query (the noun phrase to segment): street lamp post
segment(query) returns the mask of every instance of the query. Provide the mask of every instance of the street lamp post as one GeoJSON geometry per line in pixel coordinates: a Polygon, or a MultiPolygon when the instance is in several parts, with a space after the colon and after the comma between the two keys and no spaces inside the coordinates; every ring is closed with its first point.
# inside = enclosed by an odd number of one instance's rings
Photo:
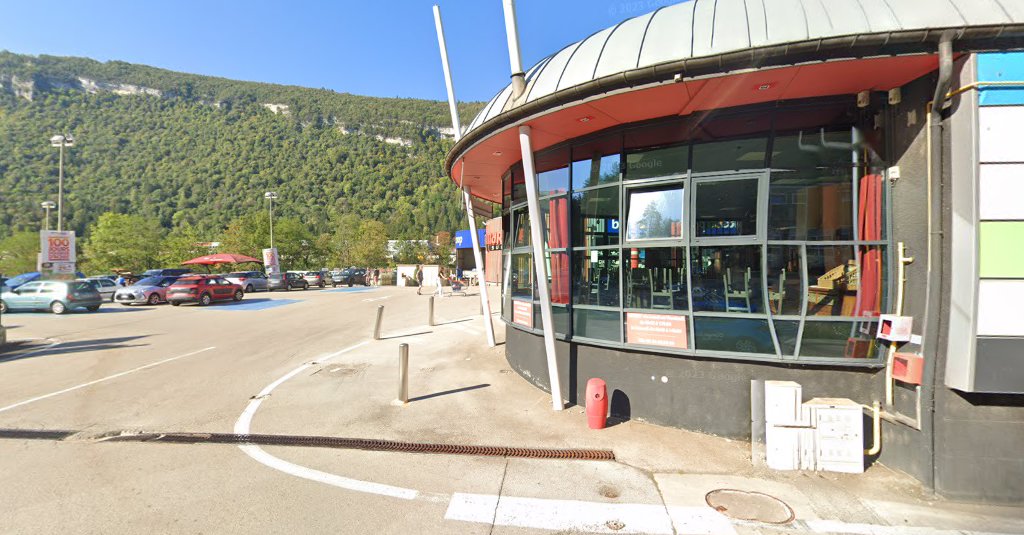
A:
{"type": "Polygon", "coordinates": [[[65,147],[69,147],[74,146],[74,138],[69,134],[58,134],[50,138],[51,147],[59,147],[59,168],[58,191],[58,197],[57,206],[58,214],[57,231],[63,231],[63,213],[62,209],[63,205],[62,201],[63,193],[63,173],[64,151],[65,147]]]}
{"type": "Polygon", "coordinates": [[[52,201],[42,201],[41,206],[45,212],[45,217],[44,230],[50,230],[50,210],[58,206],[52,201]]]}
{"type": "Polygon", "coordinates": [[[265,192],[265,198],[269,200],[270,235],[270,247],[272,250],[274,246],[273,231],[273,205],[274,199],[278,198],[277,192],[265,192]]]}

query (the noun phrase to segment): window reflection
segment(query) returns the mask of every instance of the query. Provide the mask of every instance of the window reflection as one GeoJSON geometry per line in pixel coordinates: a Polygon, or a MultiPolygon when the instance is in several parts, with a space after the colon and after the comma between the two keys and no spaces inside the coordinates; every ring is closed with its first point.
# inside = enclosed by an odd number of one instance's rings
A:
{"type": "Polygon", "coordinates": [[[836,322],[806,321],[804,328],[803,337],[801,342],[800,357],[853,358],[874,358],[879,356],[879,348],[877,340],[874,335],[877,329],[877,324],[868,322],[836,322]]]}
{"type": "Polygon", "coordinates": [[[625,180],[633,180],[656,177],[683,174],[689,172],[689,145],[653,149],[640,152],[633,152],[626,155],[625,180]]]}
{"type": "Polygon", "coordinates": [[[562,252],[549,252],[545,254],[548,265],[550,296],[550,300],[552,304],[569,304],[569,286],[570,282],[569,273],[569,257],[568,253],[562,252]]]}
{"type": "Polygon", "coordinates": [[[767,147],[767,138],[753,138],[751,139],[737,139],[694,144],[693,153],[692,172],[697,173],[723,171],[731,171],[749,169],[765,169],[765,158],[767,147]]]}
{"type": "Polygon", "coordinates": [[[532,298],[534,285],[533,283],[532,256],[530,253],[511,254],[511,263],[509,286],[509,292],[513,298],[532,298]]]}
{"type": "Polygon", "coordinates": [[[568,198],[564,196],[540,200],[541,213],[544,224],[543,232],[545,241],[545,247],[550,248],[565,248],[569,246],[568,233],[569,224],[568,219],[568,198]]]}
{"type": "Polygon", "coordinates": [[[574,336],[613,341],[621,341],[621,326],[620,315],[618,311],[597,310],[573,308],[573,332],[574,336]]]}
{"type": "Polygon", "coordinates": [[[800,131],[794,134],[776,136],[773,143],[771,167],[775,169],[810,169],[822,167],[850,168],[853,163],[853,151],[855,147],[852,141],[853,132],[849,128],[827,130],[823,128],[800,131]]]}
{"type": "Polygon", "coordinates": [[[514,228],[515,237],[513,245],[515,247],[529,246],[531,243],[531,236],[530,221],[527,209],[523,208],[513,212],[514,228]]]}
{"type": "Polygon", "coordinates": [[[775,350],[767,320],[761,319],[728,318],[712,317],[699,317],[694,317],[695,345],[697,349],[745,353],[775,354],[775,350]]]}
{"type": "Polygon", "coordinates": [[[691,280],[693,287],[693,310],[698,311],[751,313],[764,313],[764,307],[761,282],[761,246],[747,245],[745,246],[713,247],[692,247],[692,268],[691,280]]]}
{"type": "Polygon", "coordinates": [[[580,189],[606,183],[618,181],[620,174],[620,158],[618,154],[604,156],[598,155],[586,159],[574,161],[572,165],[572,179],[573,189],[580,189]]]}
{"type": "Polygon", "coordinates": [[[748,179],[704,181],[697,182],[695,186],[695,235],[699,237],[711,237],[757,235],[758,178],[748,179]]]}
{"type": "Polygon", "coordinates": [[[688,306],[686,271],[686,253],[683,247],[671,248],[629,248],[629,266],[626,272],[626,307],[633,308],[675,310],[686,310],[688,306]]]}
{"type": "Polygon", "coordinates": [[[628,190],[627,227],[627,239],[632,240],[681,238],[683,225],[683,187],[678,185],[664,187],[628,190]]]}
{"type": "Polygon", "coordinates": [[[808,275],[808,316],[854,316],[860,279],[858,267],[856,263],[853,246],[808,246],[807,251],[808,275]]]}
{"type": "Polygon", "coordinates": [[[851,170],[825,171],[773,172],[770,179],[768,238],[775,240],[849,240],[853,238],[852,213],[852,195],[851,170]]]}
{"type": "Polygon", "coordinates": [[[777,315],[800,315],[802,307],[802,265],[800,247],[796,246],[768,246],[768,269],[767,277],[768,293],[768,303],[771,313],[777,315]]]}
{"type": "Polygon", "coordinates": [[[774,320],[773,324],[782,354],[790,356],[795,355],[796,347],[799,331],[799,321],[792,321],[774,320]]]}
{"type": "Polygon", "coordinates": [[[573,246],[592,246],[613,245],[619,243],[619,189],[615,186],[574,193],[572,197],[574,222],[573,235],[573,246]]]}
{"type": "Polygon", "coordinates": [[[603,250],[579,251],[573,253],[573,286],[573,304],[607,306],[619,306],[619,249],[601,249],[603,250]]]}

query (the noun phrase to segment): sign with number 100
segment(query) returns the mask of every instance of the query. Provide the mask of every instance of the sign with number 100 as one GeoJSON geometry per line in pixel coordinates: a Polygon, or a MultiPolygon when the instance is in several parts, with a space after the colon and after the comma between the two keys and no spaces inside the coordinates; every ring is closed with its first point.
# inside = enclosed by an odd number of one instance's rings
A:
{"type": "Polygon", "coordinates": [[[47,263],[58,262],[76,262],[75,234],[74,231],[41,231],[41,262],[47,263]]]}

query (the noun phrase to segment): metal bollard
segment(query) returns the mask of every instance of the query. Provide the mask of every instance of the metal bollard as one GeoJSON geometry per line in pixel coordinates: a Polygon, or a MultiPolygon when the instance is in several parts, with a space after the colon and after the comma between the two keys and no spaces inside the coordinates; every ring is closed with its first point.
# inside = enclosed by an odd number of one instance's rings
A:
{"type": "Polygon", "coordinates": [[[399,378],[398,401],[404,404],[408,402],[408,344],[402,343],[399,347],[399,378]]]}
{"type": "Polygon", "coordinates": [[[432,294],[429,298],[428,307],[428,326],[435,326],[434,313],[434,297],[432,294]]]}
{"type": "Polygon", "coordinates": [[[381,328],[384,306],[382,305],[378,305],[375,325],[373,333],[373,340],[381,340],[381,328]]]}

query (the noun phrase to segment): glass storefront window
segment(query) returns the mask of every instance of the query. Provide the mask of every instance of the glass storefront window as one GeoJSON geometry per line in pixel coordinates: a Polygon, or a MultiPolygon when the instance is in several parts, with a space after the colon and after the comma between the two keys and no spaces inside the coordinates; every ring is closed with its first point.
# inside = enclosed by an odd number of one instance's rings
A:
{"type": "Polygon", "coordinates": [[[752,138],[750,139],[737,139],[694,144],[693,149],[692,172],[697,173],[727,171],[734,171],[750,169],[765,169],[765,158],[767,147],[767,138],[752,138]]]}
{"type": "Polygon", "coordinates": [[[800,351],[800,358],[815,357],[861,359],[868,359],[880,357],[878,341],[875,336],[877,329],[877,324],[872,322],[834,322],[806,321],[800,351]]]}
{"type": "Polygon", "coordinates": [[[618,307],[620,303],[619,294],[619,249],[601,249],[586,251],[574,251],[573,256],[573,285],[572,300],[573,304],[618,307]]]}
{"type": "Polygon", "coordinates": [[[684,192],[683,186],[679,184],[654,188],[627,189],[628,202],[627,209],[627,240],[670,239],[677,239],[683,236],[684,192]]]}
{"type": "Polygon", "coordinates": [[[511,171],[511,196],[513,205],[526,201],[526,190],[524,172],[521,164],[517,164],[511,171]]]}
{"type": "Polygon", "coordinates": [[[539,195],[543,196],[560,193],[564,193],[568,191],[569,173],[567,166],[549,171],[538,173],[538,185],[539,195]]]}
{"type": "Polygon", "coordinates": [[[720,247],[693,247],[691,251],[692,259],[691,274],[693,311],[753,313],[765,313],[761,280],[761,246],[753,245],[720,247]]]}
{"type": "Polygon", "coordinates": [[[853,202],[851,169],[841,170],[815,170],[795,172],[784,172],[772,171],[769,189],[768,239],[774,240],[853,240],[853,202]]]}
{"type": "Polygon", "coordinates": [[[554,249],[565,248],[569,246],[568,234],[569,222],[568,198],[563,196],[539,200],[544,227],[543,231],[545,242],[545,247],[554,249]]]}
{"type": "Polygon", "coordinates": [[[853,246],[807,246],[808,285],[807,298],[808,300],[807,316],[854,316],[860,279],[860,273],[855,259],[853,246]]]}
{"type": "Polygon", "coordinates": [[[619,243],[619,190],[617,186],[595,189],[574,193],[572,197],[573,215],[572,242],[574,246],[580,247],[614,245],[619,243]]]}
{"type": "Polygon", "coordinates": [[[695,236],[702,237],[753,236],[757,234],[757,223],[759,178],[744,178],[740,179],[696,181],[694,187],[695,200],[694,204],[695,236]]]}
{"type": "Polygon", "coordinates": [[[531,253],[517,253],[511,255],[511,262],[509,286],[509,292],[512,298],[524,298],[531,299],[533,295],[533,289],[534,285],[533,280],[532,257],[531,253]]]}
{"type": "Polygon", "coordinates": [[[688,304],[686,261],[686,251],[684,247],[673,247],[669,248],[636,248],[628,249],[629,255],[628,266],[625,272],[625,308],[673,310],[687,310],[688,304]]]}
{"type": "Polygon", "coordinates": [[[767,276],[768,294],[767,298],[770,312],[775,315],[801,315],[802,299],[804,292],[802,286],[802,260],[799,246],[767,246],[767,256],[768,271],[767,276]]]}
{"type": "Polygon", "coordinates": [[[776,354],[767,320],[763,319],[730,318],[714,317],[699,317],[694,317],[694,333],[696,349],[740,353],[776,354]]]}
{"type": "Polygon", "coordinates": [[[689,145],[682,145],[635,152],[627,153],[624,177],[627,180],[634,180],[666,176],[686,174],[689,169],[689,145]]]}
{"type": "Polygon", "coordinates": [[[545,254],[548,265],[550,296],[551,304],[569,304],[570,283],[569,270],[569,255],[565,252],[547,252],[545,254]]]}
{"type": "Polygon", "coordinates": [[[848,170],[853,164],[853,132],[849,129],[830,129],[821,128],[801,131],[796,133],[776,136],[773,143],[771,167],[775,169],[810,169],[824,167],[846,168],[848,170]]]}
{"type": "Polygon", "coordinates": [[[797,341],[799,333],[799,321],[791,321],[775,320],[773,323],[781,351],[783,355],[791,356],[795,355],[797,341]]]}
{"type": "Polygon", "coordinates": [[[617,342],[621,341],[621,333],[622,329],[619,311],[613,311],[573,308],[573,335],[583,337],[617,342]]]}
{"type": "Polygon", "coordinates": [[[531,232],[529,214],[525,207],[513,212],[514,230],[514,234],[513,247],[523,247],[531,245],[531,232]]]}

